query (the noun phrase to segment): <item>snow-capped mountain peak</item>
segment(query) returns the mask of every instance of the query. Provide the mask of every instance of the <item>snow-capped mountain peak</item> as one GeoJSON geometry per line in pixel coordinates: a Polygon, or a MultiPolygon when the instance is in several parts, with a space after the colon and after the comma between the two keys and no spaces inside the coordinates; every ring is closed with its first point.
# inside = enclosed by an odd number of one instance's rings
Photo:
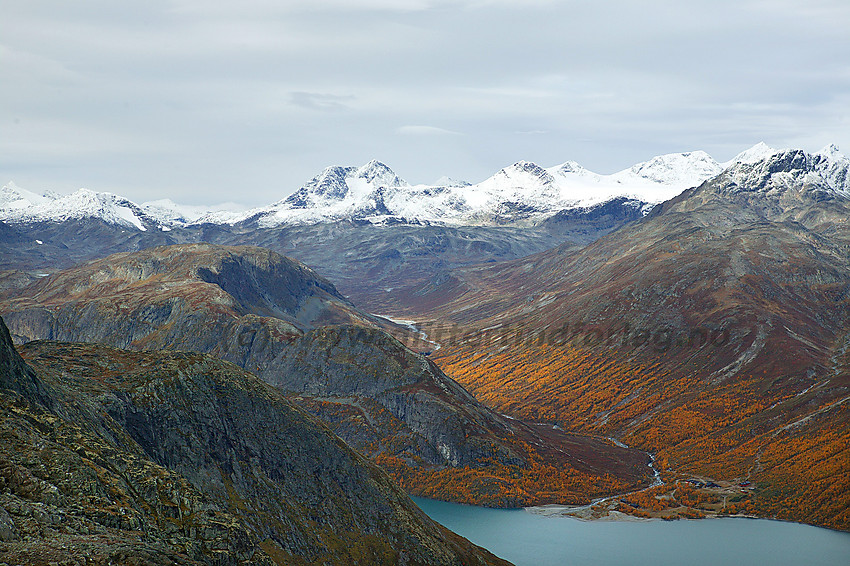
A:
{"type": "Polygon", "coordinates": [[[408,184],[396,175],[394,171],[382,162],[375,160],[371,161],[357,169],[356,177],[364,180],[372,186],[397,187],[405,186],[408,184]]]}
{"type": "Polygon", "coordinates": [[[0,189],[0,210],[5,209],[23,209],[54,200],[58,195],[54,196],[56,193],[49,192],[42,195],[37,194],[18,187],[15,183],[10,181],[0,189]]]}
{"type": "Polygon", "coordinates": [[[762,148],[764,155],[760,160],[749,162],[745,161],[737,162],[724,171],[725,182],[721,186],[721,190],[734,194],[748,193],[762,195],[767,198],[786,198],[782,195],[794,195],[789,198],[795,203],[801,193],[817,194],[819,198],[839,196],[850,199],[850,160],[834,146],[828,146],[821,151],[811,154],[799,149],[773,150],[769,153],[762,148]]]}
{"type": "Polygon", "coordinates": [[[836,145],[830,144],[818,151],[811,154],[799,149],[775,149],[761,142],[741,153],[725,164],[728,171],[735,171],[740,178],[738,185],[762,186],[767,184],[767,180],[774,175],[813,175],[810,184],[828,192],[850,196],[850,159],[842,153],[836,145]],[[751,179],[755,174],[761,177],[756,183],[751,179]]]}
{"type": "Polygon", "coordinates": [[[409,184],[402,179],[387,165],[377,160],[373,160],[359,167],[349,167],[333,166],[327,168],[290,196],[270,206],[249,211],[242,219],[255,218],[262,227],[284,223],[309,223],[343,218],[382,215],[388,214],[384,201],[395,191],[410,188],[409,184]]]}
{"type": "Polygon", "coordinates": [[[288,202],[296,208],[306,208],[314,204],[318,198],[331,199],[344,199],[350,190],[345,179],[352,173],[353,168],[345,168],[337,166],[333,166],[325,169],[298,191],[280,203],[288,202]]]}
{"type": "Polygon", "coordinates": [[[682,152],[657,156],[645,162],[635,165],[628,170],[634,175],[656,183],[667,184],[684,184],[694,186],[718,174],[723,170],[723,166],[718,163],[709,155],[702,151],[682,152]]]}
{"type": "Polygon", "coordinates": [[[69,219],[96,218],[110,224],[132,227],[142,231],[148,230],[144,223],[145,215],[138,205],[120,196],[110,193],[80,189],[72,194],[56,197],[52,195],[39,197],[28,191],[24,191],[8,184],[4,189],[4,195],[22,194],[27,202],[19,200],[0,204],[0,219],[15,222],[31,222],[48,221],[61,222],[69,219]]]}
{"type": "Polygon", "coordinates": [[[59,204],[60,219],[90,217],[99,218],[110,224],[121,224],[144,231],[148,229],[143,224],[143,213],[138,205],[122,197],[111,193],[101,192],[96,192],[86,189],[80,189],[74,193],[50,202],[49,205],[55,210],[59,204]]]}
{"type": "Polygon", "coordinates": [[[386,165],[375,159],[360,167],[344,167],[336,166],[328,167],[292,195],[277,203],[272,207],[305,209],[320,206],[328,206],[336,202],[354,199],[365,196],[379,187],[398,187],[409,186],[386,165]]]}
{"type": "Polygon", "coordinates": [[[154,221],[162,230],[166,231],[175,227],[185,226],[191,223],[211,222],[216,223],[225,223],[230,219],[240,216],[245,211],[245,207],[236,203],[228,202],[210,206],[187,205],[176,203],[170,199],[161,199],[142,203],[141,208],[145,215],[154,221]]]}
{"type": "Polygon", "coordinates": [[[563,174],[573,173],[576,174],[586,174],[590,172],[578,163],[574,161],[567,161],[552,168],[553,171],[563,174]]]}
{"type": "Polygon", "coordinates": [[[738,163],[751,164],[758,162],[775,154],[781,150],[778,150],[769,146],[763,142],[760,142],[735,156],[731,161],[722,164],[727,167],[732,166],[738,163]]]}
{"type": "Polygon", "coordinates": [[[850,159],[842,153],[836,145],[830,144],[812,156],[816,162],[816,167],[828,185],[832,189],[846,197],[850,197],[850,159]]]}
{"type": "Polygon", "coordinates": [[[829,144],[814,154],[814,155],[821,156],[825,157],[829,159],[841,160],[842,159],[846,160],[847,158],[839,149],[835,144],[829,144]]]}
{"type": "Polygon", "coordinates": [[[145,202],[141,204],[142,210],[160,224],[167,226],[182,225],[187,224],[196,218],[196,215],[188,214],[181,210],[182,207],[170,199],[160,199],[158,200],[145,202]]]}
{"type": "Polygon", "coordinates": [[[432,187],[462,187],[469,186],[472,184],[466,181],[459,180],[446,176],[442,176],[433,183],[432,187]]]}
{"type": "Polygon", "coordinates": [[[515,187],[528,187],[529,183],[533,184],[550,184],[555,182],[554,178],[547,170],[533,162],[525,161],[518,161],[512,165],[501,170],[488,181],[492,180],[495,183],[506,183],[511,184],[515,187]]]}

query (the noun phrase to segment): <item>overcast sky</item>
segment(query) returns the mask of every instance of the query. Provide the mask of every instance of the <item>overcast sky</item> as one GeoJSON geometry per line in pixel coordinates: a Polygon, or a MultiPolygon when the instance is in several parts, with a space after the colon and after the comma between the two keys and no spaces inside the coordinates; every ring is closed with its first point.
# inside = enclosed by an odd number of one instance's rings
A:
{"type": "Polygon", "coordinates": [[[0,184],[10,180],[28,190],[67,192],[81,187],[119,193],[139,202],[164,197],[189,204],[235,201],[250,205],[265,204],[288,195],[328,165],[359,165],[376,157],[411,183],[427,183],[445,175],[475,182],[522,158],[548,167],[572,159],[599,173],[610,173],[662,153],[704,149],[721,161],[762,140],[773,146],[816,150],[831,142],[850,152],[850,0],[643,0],[639,1],[375,0],[240,0],[150,0],[129,3],[112,0],[0,0],[0,184]]]}

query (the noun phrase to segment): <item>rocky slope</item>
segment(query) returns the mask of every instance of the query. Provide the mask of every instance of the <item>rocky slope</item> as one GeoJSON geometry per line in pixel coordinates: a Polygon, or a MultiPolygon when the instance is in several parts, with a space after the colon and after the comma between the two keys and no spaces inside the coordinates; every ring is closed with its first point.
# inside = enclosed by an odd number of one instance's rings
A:
{"type": "Polygon", "coordinates": [[[153,248],[133,254],[119,254],[52,276],[40,278],[30,285],[11,291],[17,297],[4,304],[3,311],[13,332],[23,340],[48,339],[101,342],[123,347],[159,349],[165,347],[217,353],[220,357],[245,364],[259,362],[245,356],[271,356],[275,353],[249,345],[260,325],[278,337],[294,336],[320,325],[336,323],[370,323],[329,282],[302,265],[270,251],[259,248],[225,247],[200,244],[153,248]],[[204,330],[216,327],[228,340],[204,330]]]}
{"type": "Polygon", "coordinates": [[[14,351],[7,329],[0,322],[0,445],[0,560],[7,563],[166,564],[507,564],[432,522],[380,471],[366,462],[320,424],[287,402],[275,389],[233,365],[197,354],[119,351],[105,346],[44,342],[32,343],[23,349],[31,369],[14,351]]]}
{"type": "Polygon", "coordinates": [[[195,245],[161,248],[114,256],[41,279],[27,286],[10,290],[0,309],[18,340],[53,339],[98,342],[137,349],[179,349],[211,353],[248,369],[293,395],[293,399],[322,418],[356,448],[376,459],[391,458],[396,477],[417,473],[419,494],[438,472],[452,480],[452,489],[434,490],[429,495],[497,505],[515,505],[532,502],[583,501],[592,496],[649,482],[651,473],[644,453],[621,449],[604,440],[577,437],[514,422],[486,409],[426,360],[377,328],[392,323],[360,313],[342,299],[329,283],[308,270],[268,250],[195,245]],[[564,476],[544,490],[528,485],[521,487],[513,476],[521,473],[530,477],[535,465],[559,469],[564,476]],[[541,450],[543,434],[556,448],[541,450]],[[456,486],[459,474],[466,478],[464,488],[456,486]]]}
{"type": "MultiPolygon", "coordinates": [[[[829,503],[812,487],[848,494],[847,478],[837,471],[847,456],[847,403],[850,386],[847,358],[850,317],[850,237],[846,171],[822,155],[789,150],[734,167],[656,208],[648,217],[578,250],[561,248],[505,264],[457,271],[445,290],[424,288],[417,305],[431,310],[433,318],[461,325],[461,339],[435,353],[441,366],[479,398],[513,416],[556,422],[572,430],[610,435],[658,454],[669,468],[727,480],[747,480],[763,486],[746,501],[751,512],[848,528],[844,497],[829,503]],[[513,336],[508,346],[495,338],[513,336]]],[[[412,310],[418,297],[410,294],[412,310]]]]}
{"type": "Polygon", "coordinates": [[[585,220],[593,211],[583,211],[561,223],[555,219],[534,229],[524,229],[511,226],[497,227],[459,227],[432,225],[425,223],[387,223],[380,225],[364,222],[344,221],[311,225],[283,226],[242,231],[235,228],[210,228],[204,237],[212,242],[260,245],[297,259],[311,266],[334,282],[341,292],[362,308],[375,313],[383,313],[397,301],[397,296],[409,288],[417,288],[425,282],[442,280],[454,268],[478,263],[511,260],[545,250],[569,240],[588,242],[631,220],[628,211],[610,222],[605,218],[585,220]]]}
{"type": "Polygon", "coordinates": [[[286,392],[292,400],[327,423],[354,448],[388,467],[409,491],[416,494],[471,503],[513,507],[532,504],[585,502],[598,495],[646,485],[652,480],[647,455],[595,438],[566,434],[549,426],[535,426],[499,415],[480,403],[424,356],[412,352],[390,336],[378,330],[354,327],[326,327],[310,332],[293,343],[258,373],[264,380],[286,392]],[[549,478],[538,476],[548,470],[549,478]]]}

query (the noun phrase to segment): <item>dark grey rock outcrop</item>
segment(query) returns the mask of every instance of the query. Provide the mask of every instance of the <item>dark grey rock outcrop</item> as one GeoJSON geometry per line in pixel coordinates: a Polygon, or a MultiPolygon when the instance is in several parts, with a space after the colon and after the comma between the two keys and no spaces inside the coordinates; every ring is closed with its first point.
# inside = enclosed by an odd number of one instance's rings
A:
{"type": "Polygon", "coordinates": [[[0,322],[0,366],[5,389],[0,392],[0,552],[0,561],[38,565],[66,561],[85,554],[91,564],[302,564],[505,564],[428,519],[390,479],[271,387],[234,365],[199,354],[122,351],[104,346],[34,341],[23,348],[31,368],[20,359],[0,322]],[[41,406],[38,392],[24,386],[34,377],[46,383],[55,412],[41,406]]]}

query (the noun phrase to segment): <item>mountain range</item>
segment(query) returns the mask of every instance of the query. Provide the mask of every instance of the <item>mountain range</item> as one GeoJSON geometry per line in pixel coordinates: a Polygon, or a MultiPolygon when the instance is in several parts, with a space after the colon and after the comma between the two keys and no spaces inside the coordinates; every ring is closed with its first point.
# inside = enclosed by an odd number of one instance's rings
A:
{"type": "MultiPolygon", "coordinates": [[[[202,212],[160,201],[138,205],[115,195],[83,191],[63,197],[52,194],[38,196],[7,184],[0,195],[0,269],[25,271],[31,276],[117,253],[164,245],[204,242],[225,245],[259,245],[302,261],[330,279],[361,308],[380,313],[399,303],[398,297],[409,289],[446,281],[452,269],[480,263],[509,261],[564,245],[579,248],[647,214],[652,206],[738,163],[753,163],[778,152],[761,143],[720,165],[703,152],[663,155],[612,175],[597,175],[571,162],[547,169],[522,161],[475,185],[457,182],[443,186],[411,186],[382,164],[371,162],[362,167],[330,167],[292,195],[272,205],[244,212],[202,212]]],[[[831,175],[846,192],[848,160],[831,145],[811,157],[820,161],[817,174],[831,175]]]]}
{"type": "MultiPolygon", "coordinates": [[[[92,218],[129,229],[167,231],[173,228],[204,224],[235,225],[250,223],[266,228],[282,225],[311,224],[342,220],[362,220],[372,222],[428,222],[459,226],[499,224],[541,220],[559,211],[589,207],[620,198],[629,199],[635,207],[644,210],[712,177],[735,163],[756,161],[777,151],[761,143],[721,165],[703,151],[658,156],[611,175],[598,175],[571,161],[546,169],[532,162],[521,161],[503,169],[481,183],[452,182],[442,185],[409,185],[385,164],[374,160],[360,167],[329,167],[291,195],[273,204],[244,212],[180,205],[167,199],[138,204],[117,195],[81,189],[67,196],[50,192],[38,195],[9,183],[0,190],[0,220],[12,224],[92,218]]],[[[816,154],[841,168],[846,159],[831,146],[816,154]]]]}

